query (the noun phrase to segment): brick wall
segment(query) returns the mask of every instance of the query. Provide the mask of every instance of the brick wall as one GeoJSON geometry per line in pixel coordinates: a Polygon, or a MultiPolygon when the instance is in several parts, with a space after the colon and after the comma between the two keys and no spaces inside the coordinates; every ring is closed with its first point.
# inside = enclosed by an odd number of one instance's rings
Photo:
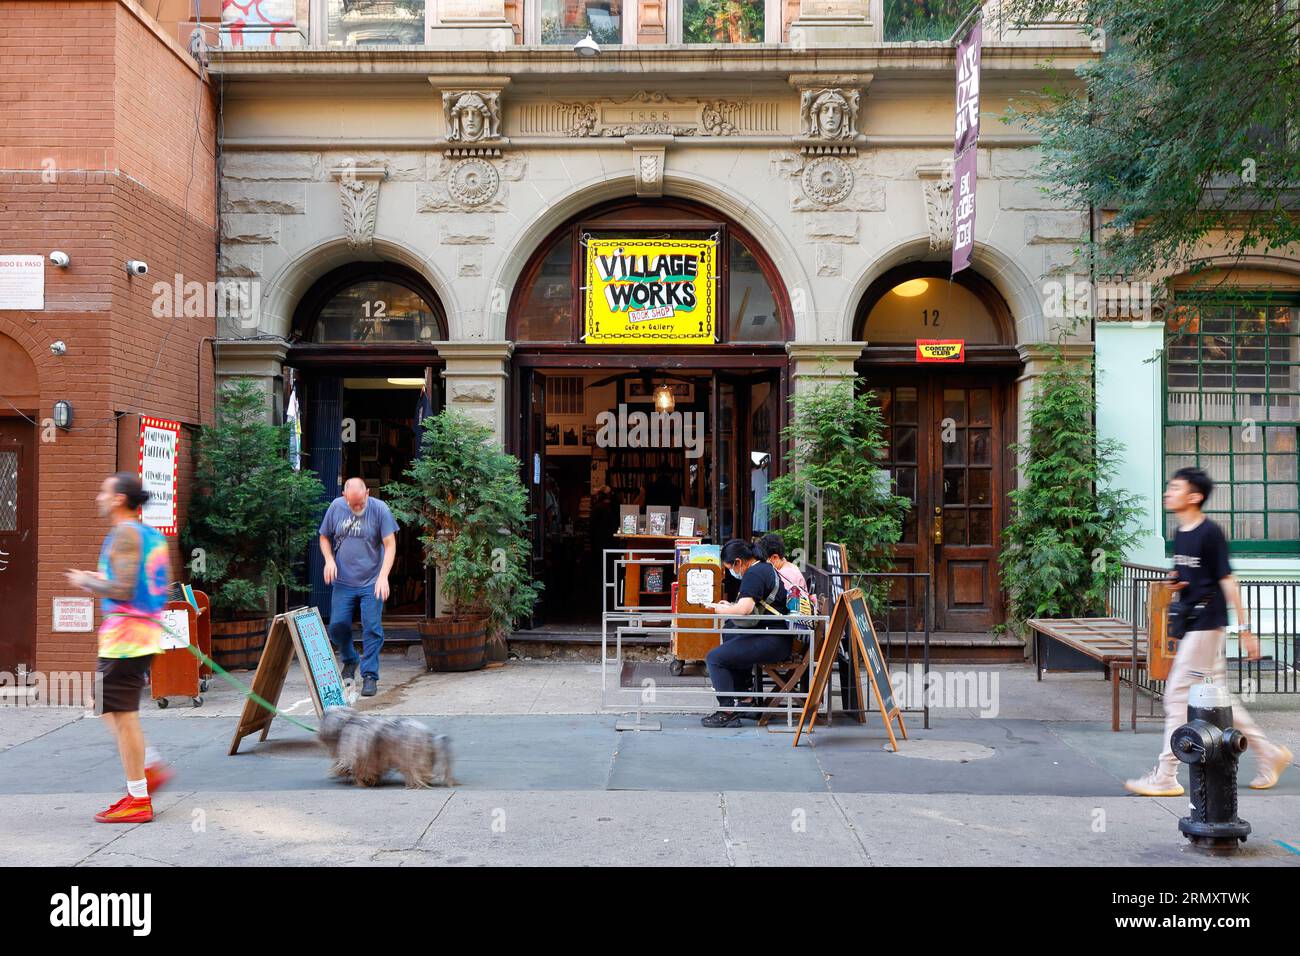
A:
{"type": "MultiPolygon", "coordinates": [[[[131,0],[0,3],[0,130],[0,254],[67,252],[73,261],[68,270],[46,267],[46,308],[39,312],[0,311],[0,333],[17,341],[35,361],[40,379],[39,421],[49,416],[55,400],[66,399],[74,406],[74,428],[38,445],[38,588],[35,667],[40,670],[82,669],[94,665],[94,634],[52,634],[52,598],[75,593],[63,583],[64,568],[93,568],[106,527],[95,513],[94,499],[104,475],[137,462],[118,448],[136,445],[137,413],[175,419],[189,426],[211,420],[213,381],[210,347],[202,340],[216,331],[212,317],[155,316],[153,284],[175,280],[209,283],[215,279],[215,110],[211,90],[191,57],[172,38],[176,29],[157,25],[131,0]],[[123,265],[130,258],[149,262],[149,276],[129,278],[123,265]],[[66,356],[51,356],[48,345],[58,338],[68,343],[66,356]]],[[[192,472],[193,435],[189,427],[181,433],[181,521],[188,503],[187,479],[192,472]]],[[[173,549],[174,569],[180,572],[179,554],[173,549]]]]}

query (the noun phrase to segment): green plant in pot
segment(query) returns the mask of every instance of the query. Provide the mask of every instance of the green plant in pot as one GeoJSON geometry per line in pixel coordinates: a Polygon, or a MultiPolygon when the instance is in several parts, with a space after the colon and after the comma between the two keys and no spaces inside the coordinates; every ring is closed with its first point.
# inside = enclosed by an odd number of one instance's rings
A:
{"type": "Polygon", "coordinates": [[[404,474],[405,481],[391,483],[384,488],[385,499],[400,521],[418,527],[427,566],[437,570],[439,590],[446,603],[447,614],[422,623],[421,630],[428,667],[433,670],[472,669],[492,660],[505,660],[507,649],[505,636],[517,620],[531,612],[541,586],[530,577],[527,493],[519,477],[519,461],[501,449],[491,428],[462,413],[448,410],[424,420],[420,454],[404,474]]]}
{"type": "Polygon", "coordinates": [[[212,603],[214,656],[222,665],[255,666],[266,633],[269,595],[282,587],[291,592],[305,591],[304,574],[306,549],[313,540],[324,508],[322,485],[310,471],[294,471],[288,457],[290,425],[274,425],[267,421],[265,392],[251,379],[235,379],[221,391],[213,425],[200,428],[197,440],[194,491],[182,540],[192,583],[207,592],[212,603]]]}

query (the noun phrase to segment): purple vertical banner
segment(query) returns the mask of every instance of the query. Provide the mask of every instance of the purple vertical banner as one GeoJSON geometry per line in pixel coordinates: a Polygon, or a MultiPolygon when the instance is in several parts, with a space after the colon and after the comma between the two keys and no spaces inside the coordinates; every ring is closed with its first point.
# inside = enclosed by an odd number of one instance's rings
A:
{"type": "Polygon", "coordinates": [[[952,260],[951,271],[954,275],[971,264],[974,236],[979,116],[980,63],[982,52],[982,25],[977,21],[957,47],[954,146],[952,238],[952,260]]]}
{"type": "Polygon", "coordinates": [[[955,158],[953,172],[952,258],[951,271],[953,275],[971,265],[974,237],[977,148],[973,145],[955,158]]]}
{"type": "Polygon", "coordinates": [[[982,24],[977,21],[963,40],[958,43],[956,59],[956,95],[954,157],[958,156],[969,147],[975,145],[979,134],[980,66],[982,51],[982,24]]]}

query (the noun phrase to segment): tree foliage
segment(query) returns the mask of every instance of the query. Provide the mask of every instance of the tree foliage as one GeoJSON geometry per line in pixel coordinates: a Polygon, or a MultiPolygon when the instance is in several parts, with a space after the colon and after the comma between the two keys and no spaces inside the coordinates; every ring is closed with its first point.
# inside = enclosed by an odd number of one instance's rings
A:
{"type": "Polygon", "coordinates": [[[217,616],[265,610],[268,587],[284,587],[292,591],[306,591],[303,577],[306,549],[315,538],[324,507],[322,485],[310,471],[294,471],[288,459],[290,425],[271,425],[266,419],[266,395],[252,379],[236,379],[222,391],[212,426],[201,427],[197,441],[194,492],[182,541],[187,554],[200,547],[202,554],[190,564],[192,580],[208,589],[217,616]]]}
{"type": "Polygon", "coordinates": [[[1278,250],[1300,240],[1300,55],[1300,5],[1264,0],[1005,0],[1004,11],[1015,24],[1080,17],[1104,55],[1078,68],[1085,92],[1050,90],[1038,106],[1013,109],[1012,116],[1041,136],[1048,190],[1076,207],[1091,206],[1114,213],[1087,248],[1095,274],[1142,275],[1167,270],[1199,272],[1203,239],[1227,229],[1225,252],[1234,256],[1278,250]]]}
{"type": "Polygon", "coordinates": [[[487,615],[493,634],[508,631],[517,620],[530,612],[542,586],[530,577],[527,493],[519,477],[519,461],[501,449],[491,428],[462,413],[446,410],[424,420],[420,454],[406,471],[403,480],[385,486],[385,499],[398,519],[419,527],[426,566],[438,569],[439,586],[448,599],[453,617],[487,615]]]}
{"type": "Polygon", "coordinates": [[[1143,511],[1138,497],[1117,489],[1114,484],[1123,445],[1097,436],[1092,419],[1095,405],[1091,363],[1068,361],[1059,350],[1037,384],[1030,404],[1028,442],[1011,446],[1021,459],[1022,486],[1010,492],[1012,519],[1002,534],[1003,548],[1000,558],[1003,588],[1009,594],[1009,618],[1013,628],[1034,617],[1082,617],[1104,615],[1107,588],[1121,576],[1124,554],[1143,533],[1135,526],[1143,511]]]}
{"type": "MultiPolygon", "coordinates": [[[[789,446],[787,472],[770,483],[767,502],[774,523],[786,522],[783,538],[791,550],[802,546],[805,483],[810,483],[822,491],[824,540],[845,544],[851,571],[886,572],[892,567],[893,545],[901,536],[903,518],[911,502],[895,494],[879,464],[887,448],[883,419],[875,393],[855,390],[855,380],[845,379],[793,396],[793,420],[782,433],[789,446]]],[[[878,607],[884,591],[884,584],[868,589],[878,607]]],[[[822,565],[822,556],[805,556],[813,565],[822,565]]]]}

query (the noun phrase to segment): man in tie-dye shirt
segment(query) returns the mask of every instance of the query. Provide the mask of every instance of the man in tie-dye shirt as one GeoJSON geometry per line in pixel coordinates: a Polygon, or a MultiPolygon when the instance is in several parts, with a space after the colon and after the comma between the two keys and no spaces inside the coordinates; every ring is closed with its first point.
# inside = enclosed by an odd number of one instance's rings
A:
{"type": "Polygon", "coordinates": [[[98,637],[98,672],[102,677],[99,703],[103,717],[116,738],[127,781],[127,796],[96,816],[97,821],[107,823],[149,823],[153,818],[150,794],[164,785],[173,774],[146,745],[138,716],[140,693],[146,682],[154,655],[161,651],[162,619],[171,573],[167,542],[157,531],[140,523],[136,513],[149,497],[137,475],[122,472],[105,479],[96,500],[99,513],[110,520],[113,528],[103,543],[97,572],[69,570],[66,577],[70,584],[101,597],[101,624],[98,637]]]}

